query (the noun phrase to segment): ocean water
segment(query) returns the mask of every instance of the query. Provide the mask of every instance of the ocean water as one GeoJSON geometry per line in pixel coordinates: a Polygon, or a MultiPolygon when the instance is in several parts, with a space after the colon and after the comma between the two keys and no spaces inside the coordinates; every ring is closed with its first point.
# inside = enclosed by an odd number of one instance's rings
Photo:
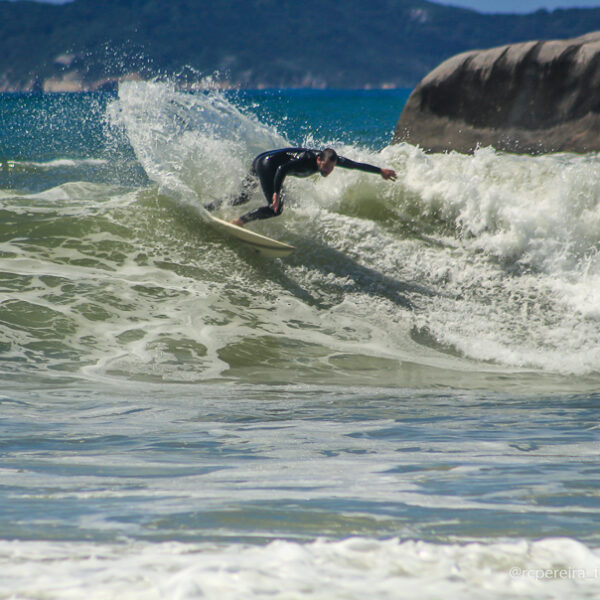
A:
{"type": "MultiPolygon", "coordinates": [[[[600,424],[600,157],[563,154],[527,158],[482,148],[473,155],[428,155],[412,145],[391,145],[392,132],[409,90],[224,92],[212,87],[187,93],[168,81],[121,84],[118,93],[0,96],[0,598],[23,599],[333,599],[600,598],[600,424]],[[203,204],[233,197],[256,152],[287,145],[334,146],[343,156],[396,169],[398,181],[337,168],[328,178],[286,179],[285,211],[279,218],[250,224],[253,229],[295,245],[298,250],[286,259],[264,259],[209,226],[203,204]]],[[[218,215],[230,219],[246,209],[225,204],[218,215]]]]}

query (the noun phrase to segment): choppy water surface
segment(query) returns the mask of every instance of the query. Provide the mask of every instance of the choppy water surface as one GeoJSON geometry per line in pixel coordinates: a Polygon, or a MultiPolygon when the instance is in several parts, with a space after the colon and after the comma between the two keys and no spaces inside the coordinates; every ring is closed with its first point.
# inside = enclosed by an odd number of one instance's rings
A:
{"type": "MultiPolygon", "coordinates": [[[[513,156],[482,148],[474,155],[428,155],[412,146],[388,144],[406,92],[180,92],[167,83],[128,83],[116,95],[0,96],[3,144],[0,150],[0,419],[0,532],[1,596],[20,598],[263,598],[413,598],[595,597],[600,576],[597,409],[600,377],[599,208],[600,164],[596,155],[513,156]],[[395,183],[365,173],[336,170],[329,178],[287,179],[285,214],[251,227],[297,246],[290,258],[267,261],[210,228],[202,204],[233,195],[256,152],[289,144],[336,147],[344,156],[396,169],[395,183]]],[[[225,206],[219,216],[233,218],[237,209],[225,206]]]]}

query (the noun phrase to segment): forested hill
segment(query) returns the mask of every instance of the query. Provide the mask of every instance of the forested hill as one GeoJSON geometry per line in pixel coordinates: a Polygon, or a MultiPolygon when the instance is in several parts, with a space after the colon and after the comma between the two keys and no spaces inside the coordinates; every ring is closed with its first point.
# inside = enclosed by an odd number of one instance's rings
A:
{"type": "Polygon", "coordinates": [[[535,39],[569,38],[600,29],[600,9],[541,11],[527,15],[489,15],[419,0],[344,0],[340,2],[317,0],[119,0],[79,0],[61,5],[0,0],[0,90],[39,89],[79,89],[113,85],[115,79],[125,75],[147,77],[178,74],[190,80],[219,71],[221,80],[244,86],[316,86],[345,87],[414,86],[424,75],[448,57],[461,51],[535,39]]]}

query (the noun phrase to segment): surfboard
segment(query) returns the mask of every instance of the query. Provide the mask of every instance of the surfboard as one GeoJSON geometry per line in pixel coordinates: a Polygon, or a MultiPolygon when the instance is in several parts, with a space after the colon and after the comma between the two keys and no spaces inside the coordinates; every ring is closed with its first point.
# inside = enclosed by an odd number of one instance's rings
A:
{"type": "Polygon", "coordinates": [[[262,255],[269,257],[285,257],[294,251],[295,247],[260,234],[245,228],[237,226],[217,218],[209,215],[212,223],[220,230],[224,233],[235,238],[262,255]]]}

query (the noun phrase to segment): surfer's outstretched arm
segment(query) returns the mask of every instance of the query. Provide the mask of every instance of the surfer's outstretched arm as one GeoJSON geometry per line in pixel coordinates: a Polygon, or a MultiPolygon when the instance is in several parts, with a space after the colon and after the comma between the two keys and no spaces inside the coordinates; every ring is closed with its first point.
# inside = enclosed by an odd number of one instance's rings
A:
{"type": "Polygon", "coordinates": [[[372,173],[379,174],[386,180],[394,180],[398,177],[393,169],[381,168],[370,164],[357,162],[341,156],[339,156],[336,165],[342,168],[359,170],[372,173]]]}

